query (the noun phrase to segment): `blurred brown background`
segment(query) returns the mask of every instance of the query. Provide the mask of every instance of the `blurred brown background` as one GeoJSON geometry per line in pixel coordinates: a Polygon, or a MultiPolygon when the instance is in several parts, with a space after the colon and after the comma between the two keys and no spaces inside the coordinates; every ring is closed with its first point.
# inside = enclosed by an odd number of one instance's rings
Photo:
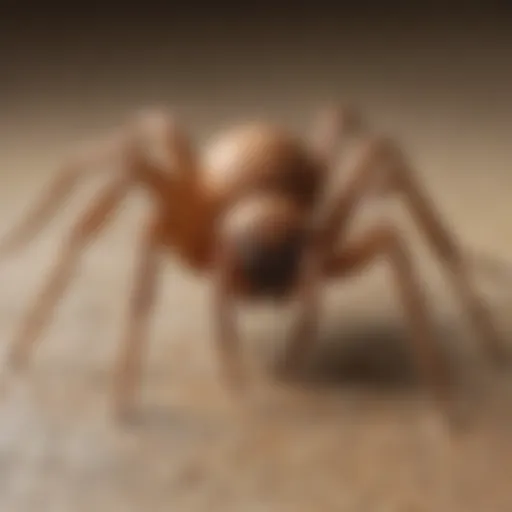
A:
{"type": "MultiPolygon", "coordinates": [[[[170,262],[162,281],[162,295],[155,319],[141,397],[143,422],[130,430],[114,427],[109,416],[110,376],[129,286],[138,226],[148,203],[135,193],[116,225],[91,248],[34,361],[30,377],[5,393],[0,424],[0,509],[5,511],[272,510],[509,511],[512,504],[508,483],[512,466],[507,412],[512,402],[507,379],[485,373],[478,348],[437,268],[423,257],[417,234],[411,233],[443,340],[455,349],[463,396],[470,382],[487,393],[473,414],[474,424],[465,434],[451,438],[409,378],[412,371],[402,319],[385,267],[359,279],[329,289],[321,347],[311,369],[330,384],[319,392],[306,380],[300,389],[263,386],[261,404],[251,424],[237,422],[219,385],[209,332],[208,284],[187,274],[170,262]]],[[[512,232],[510,228],[512,85],[512,38],[508,14],[504,9],[448,6],[399,8],[360,2],[357,6],[268,8],[259,3],[225,7],[77,4],[62,7],[5,2],[0,9],[0,154],[2,225],[6,231],[41,189],[63,157],[73,147],[122,123],[128,113],[143,106],[162,104],[178,111],[199,140],[233,122],[266,115],[306,134],[316,107],[337,98],[359,104],[378,128],[397,137],[412,156],[422,179],[443,213],[468,246],[512,262],[512,232]]],[[[62,236],[95,188],[89,187],[24,255],[1,263],[0,330],[6,344],[55,256],[62,236]]],[[[261,363],[283,339],[283,317],[273,309],[247,315],[248,348],[261,363]]],[[[481,288],[508,335],[509,283],[505,280],[481,288]]]]}

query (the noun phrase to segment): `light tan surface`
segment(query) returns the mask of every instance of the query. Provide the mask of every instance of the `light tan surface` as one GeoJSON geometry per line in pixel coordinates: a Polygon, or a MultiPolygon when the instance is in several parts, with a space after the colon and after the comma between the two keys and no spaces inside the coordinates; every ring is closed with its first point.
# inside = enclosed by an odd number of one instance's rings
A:
{"type": "MultiPolygon", "coordinates": [[[[208,286],[169,262],[162,284],[140,398],[141,422],[132,428],[116,428],[109,415],[110,377],[128,291],[138,225],[144,214],[146,201],[135,194],[113,228],[87,253],[80,272],[34,358],[30,377],[5,390],[0,412],[0,511],[8,511],[261,511],[512,511],[512,452],[508,412],[512,405],[507,380],[484,372],[482,359],[437,268],[423,265],[433,309],[439,320],[441,337],[456,349],[456,367],[464,371],[460,395],[469,396],[468,379],[487,395],[473,412],[474,426],[463,435],[451,439],[431,406],[402,377],[413,368],[401,355],[408,339],[402,335],[402,320],[384,267],[347,284],[334,285],[327,293],[324,330],[315,373],[335,375],[323,392],[260,383],[257,404],[249,407],[251,421],[244,421],[231,410],[218,381],[209,332],[208,286]],[[351,385],[355,380],[364,383],[363,391],[351,385]]],[[[326,40],[315,49],[283,44],[269,57],[236,67],[234,52],[219,45],[199,47],[193,69],[201,76],[187,88],[187,65],[169,71],[173,47],[161,48],[151,65],[146,63],[147,81],[137,81],[135,65],[116,76],[108,69],[101,85],[71,89],[76,80],[70,75],[69,95],[50,92],[64,88],[57,75],[47,79],[44,100],[20,88],[18,103],[10,104],[1,126],[2,225],[7,230],[42,186],[63,154],[77,142],[118,122],[127,110],[158,101],[177,106],[201,138],[210,131],[247,116],[264,117],[266,112],[303,131],[314,106],[326,98],[345,95],[363,105],[374,122],[402,139],[441,210],[468,245],[512,261],[512,232],[510,228],[512,81],[502,66],[508,55],[496,34],[494,44],[480,45],[465,37],[431,49],[427,43],[410,43],[409,54],[393,55],[399,43],[354,43],[348,52],[326,40]],[[199,61],[209,62],[207,52],[227,55],[224,86],[199,61]],[[228,80],[239,72],[238,89],[228,80]],[[126,86],[114,95],[116,81],[126,86]],[[478,61],[466,59],[471,51],[478,61]]],[[[28,252],[2,263],[0,270],[0,337],[7,344],[42,279],[75,212],[88,201],[79,197],[28,252]]],[[[279,312],[253,312],[247,317],[248,348],[259,368],[283,339],[284,326],[279,312]]],[[[511,282],[481,288],[497,314],[509,343],[511,282]]],[[[91,60],[86,71],[94,76],[91,60]]]]}

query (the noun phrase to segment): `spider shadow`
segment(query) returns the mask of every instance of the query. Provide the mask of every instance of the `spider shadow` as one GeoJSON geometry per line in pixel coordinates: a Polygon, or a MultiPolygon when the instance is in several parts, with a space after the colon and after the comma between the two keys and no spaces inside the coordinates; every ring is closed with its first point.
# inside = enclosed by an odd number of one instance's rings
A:
{"type": "MultiPolygon", "coordinates": [[[[357,389],[376,397],[390,398],[395,397],[409,397],[418,393],[424,386],[419,375],[415,352],[407,330],[396,321],[380,319],[370,322],[352,321],[332,324],[320,334],[314,351],[302,368],[283,373],[278,367],[274,367],[274,374],[278,380],[297,386],[322,390],[334,390],[357,389]]],[[[446,350],[447,333],[441,330],[439,342],[448,358],[450,350],[446,350]]]]}
{"type": "MultiPolygon", "coordinates": [[[[272,361],[269,368],[273,379],[290,387],[342,395],[347,391],[357,391],[360,398],[368,397],[372,400],[410,402],[428,396],[428,385],[421,377],[417,362],[415,349],[408,330],[399,320],[382,318],[366,322],[360,320],[332,322],[320,333],[315,349],[301,369],[283,372],[277,360],[272,361]]],[[[184,430],[197,435],[211,434],[227,428],[225,419],[215,414],[178,408],[148,407],[138,417],[137,426],[172,426],[179,431],[184,430]]],[[[454,380],[455,391],[459,398],[471,391],[466,385],[463,369],[465,365],[463,354],[458,352],[456,346],[461,334],[453,324],[437,326],[437,340],[443,356],[447,358],[454,380]]],[[[280,402],[277,409],[268,404],[268,411],[273,420],[288,419],[300,420],[303,414],[291,404],[287,405],[280,402]]],[[[332,412],[329,406],[324,412],[329,416],[332,412]]]]}
{"type": "MultiPolygon", "coordinates": [[[[370,322],[352,321],[331,324],[319,337],[316,349],[302,369],[283,373],[276,366],[274,374],[277,379],[294,387],[340,393],[354,390],[361,392],[358,397],[389,402],[416,402],[427,398],[430,404],[429,384],[421,378],[415,348],[407,329],[397,321],[380,319],[370,322]]],[[[436,327],[436,337],[442,356],[446,358],[450,369],[451,385],[451,403],[447,410],[449,425],[466,428],[482,420],[512,428],[512,415],[507,413],[509,400],[512,395],[512,377],[504,375],[500,381],[494,382],[495,375],[486,376],[487,370],[483,359],[467,358],[471,353],[469,345],[456,325],[450,321],[436,327]]]]}

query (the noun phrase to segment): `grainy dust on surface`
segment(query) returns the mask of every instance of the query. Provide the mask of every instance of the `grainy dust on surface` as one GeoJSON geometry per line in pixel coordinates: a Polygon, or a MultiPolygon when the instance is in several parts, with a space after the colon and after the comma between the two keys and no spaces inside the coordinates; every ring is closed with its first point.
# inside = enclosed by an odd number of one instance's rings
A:
{"type": "MultiPolygon", "coordinates": [[[[165,269],[138,401],[138,422],[121,428],[111,420],[111,370],[120,340],[139,225],[148,203],[134,196],[114,226],[87,253],[77,277],[40,344],[28,376],[3,388],[0,410],[0,512],[174,511],[179,512],[369,512],[506,512],[512,510],[512,448],[511,443],[512,377],[490,371],[438,268],[420,264],[440,335],[453,357],[461,408],[469,403],[467,429],[450,432],[432,404],[410,379],[414,367],[407,353],[408,339],[385,265],[364,277],[328,288],[319,347],[308,374],[279,387],[267,368],[275,347],[282,345],[290,314],[254,311],[246,317],[247,349],[258,376],[255,396],[240,409],[234,408],[219,381],[209,330],[208,283],[188,275],[171,260],[165,269]]],[[[154,61],[167,105],[179,105],[201,135],[249,112],[266,110],[295,126],[306,127],[310,107],[339,90],[366,106],[367,113],[400,138],[413,156],[422,179],[466,244],[512,261],[510,218],[511,163],[509,86],[499,70],[492,76],[491,59],[486,60],[486,84],[476,87],[473,60],[464,68],[456,52],[478,51],[482,63],[484,50],[461,38],[428,61],[432,67],[442,55],[448,55],[444,75],[422,70],[417,61],[389,57],[390,83],[375,83],[382,74],[368,59],[374,49],[375,63],[384,64],[381,43],[360,47],[363,57],[338,51],[325,54],[325,65],[305,52],[301,66],[289,67],[289,75],[269,76],[267,88],[251,89],[241,76],[236,99],[221,87],[215,100],[181,86],[185,74],[160,72],[171,62],[165,51],[154,61]],[[431,82],[421,89],[427,75],[431,82]]],[[[123,73],[123,96],[116,96],[113,85],[45,98],[45,102],[11,104],[1,127],[2,229],[7,230],[45,183],[62,154],[76,142],[116,125],[124,112],[154,100],[149,63],[146,83],[136,84],[137,71],[123,73]]],[[[59,240],[87,199],[77,197],[52,227],[27,251],[0,264],[0,336],[4,350],[59,249],[59,240]]],[[[492,283],[479,278],[478,284],[497,316],[506,341],[512,345],[510,317],[511,304],[508,280],[492,283]]],[[[506,56],[492,48],[495,63],[506,56]]],[[[427,44],[418,47],[427,62],[427,44]]]]}

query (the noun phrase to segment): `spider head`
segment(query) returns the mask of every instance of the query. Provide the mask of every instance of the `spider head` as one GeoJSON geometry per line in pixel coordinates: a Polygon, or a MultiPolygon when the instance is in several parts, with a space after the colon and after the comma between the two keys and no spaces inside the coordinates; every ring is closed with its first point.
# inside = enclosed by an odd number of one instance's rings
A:
{"type": "Polygon", "coordinates": [[[269,196],[255,196],[239,202],[227,215],[224,226],[236,269],[244,288],[253,296],[279,298],[285,297],[292,291],[298,280],[302,258],[307,241],[307,232],[303,214],[292,202],[283,199],[269,196]]]}

